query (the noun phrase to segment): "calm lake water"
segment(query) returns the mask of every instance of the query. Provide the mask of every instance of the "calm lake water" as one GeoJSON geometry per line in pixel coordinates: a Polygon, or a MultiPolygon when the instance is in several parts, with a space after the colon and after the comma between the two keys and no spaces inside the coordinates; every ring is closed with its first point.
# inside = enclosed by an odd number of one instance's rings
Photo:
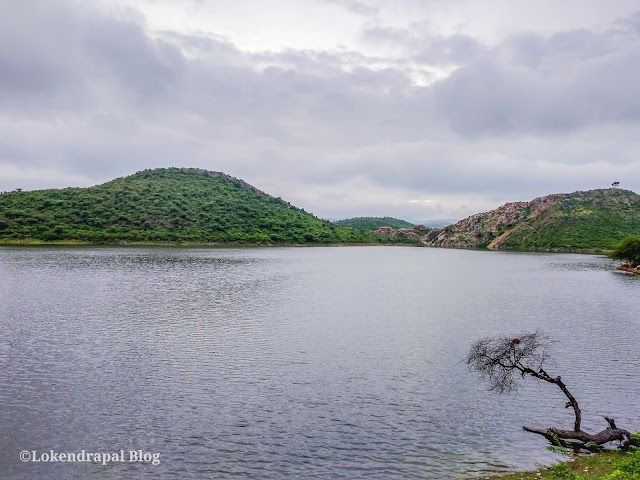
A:
{"type": "Polygon", "coordinates": [[[598,431],[606,426],[600,415],[613,415],[620,427],[640,429],[640,317],[638,310],[640,279],[612,273],[614,264],[604,257],[556,254],[525,254],[401,247],[245,249],[37,248],[0,248],[0,476],[4,479],[168,479],[395,478],[446,479],[533,467],[556,460],[541,437],[523,432],[522,425],[572,427],[572,416],[559,389],[527,380],[516,396],[498,396],[466,369],[463,359],[471,343],[480,337],[540,329],[556,340],[550,373],[560,375],[582,405],[585,430],[598,431]],[[80,452],[125,452],[125,463],[22,463],[19,453],[80,452]],[[130,462],[129,451],[160,454],[160,463],[130,462]]]}

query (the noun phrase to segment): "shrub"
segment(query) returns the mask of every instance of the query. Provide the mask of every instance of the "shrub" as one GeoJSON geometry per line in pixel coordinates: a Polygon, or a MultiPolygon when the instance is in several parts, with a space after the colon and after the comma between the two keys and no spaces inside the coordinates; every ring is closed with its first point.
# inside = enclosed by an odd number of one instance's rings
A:
{"type": "Polygon", "coordinates": [[[610,258],[620,260],[625,260],[634,265],[640,264],[640,238],[636,237],[626,237],[621,242],[616,245],[610,255],[610,258]]]}

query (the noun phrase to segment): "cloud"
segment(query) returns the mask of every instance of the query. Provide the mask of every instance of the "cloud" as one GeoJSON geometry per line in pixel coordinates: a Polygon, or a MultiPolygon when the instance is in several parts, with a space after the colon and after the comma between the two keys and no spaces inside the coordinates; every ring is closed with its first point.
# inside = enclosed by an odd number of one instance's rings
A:
{"type": "Polygon", "coordinates": [[[512,36],[493,49],[492,55],[484,55],[474,61],[462,66],[449,77],[434,87],[434,95],[438,100],[438,109],[456,131],[469,135],[479,134],[510,135],[514,133],[559,135],[565,132],[600,124],[628,124],[640,121],[640,97],[634,94],[635,87],[640,81],[640,39],[625,35],[622,31],[608,32],[598,35],[592,32],[574,31],[556,34],[548,38],[530,34],[512,36]]]}
{"type": "Polygon", "coordinates": [[[23,167],[13,164],[0,164],[0,177],[3,178],[2,191],[12,191],[16,189],[22,189],[24,185],[28,183],[33,188],[45,189],[52,188],[60,188],[84,186],[90,186],[92,183],[90,178],[85,176],[61,173],[56,167],[46,168],[23,167]]]}
{"type": "Polygon", "coordinates": [[[159,96],[176,83],[184,65],[184,57],[174,44],[152,39],[134,19],[119,19],[107,16],[70,2],[37,2],[29,3],[9,0],[0,4],[0,61],[6,74],[0,75],[1,105],[17,115],[29,115],[32,111],[35,116],[96,109],[124,101],[141,102],[159,96]]]}
{"type": "Polygon", "coordinates": [[[372,5],[364,1],[354,0],[318,0],[322,3],[340,6],[345,9],[352,13],[368,17],[375,16],[378,12],[378,8],[374,5],[372,5]]]}
{"type": "Polygon", "coordinates": [[[487,51],[487,47],[469,35],[460,33],[449,35],[434,35],[429,30],[429,24],[425,22],[416,22],[405,28],[399,28],[379,26],[372,26],[365,29],[362,33],[363,41],[376,45],[384,45],[394,47],[410,57],[415,62],[430,65],[459,65],[473,60],[487,51]]]}
{"type": "MultiPolygon", "coordinates": [[[[364,22],[362,38],[371,44],[389,44],[403,55],[374,54],[347,49],[329,51],[289,48],[276,51],[249,52],[241,50],[230,38],[209,31],[149,31],[140,12],[125,11],[116,15],[85,2],[23,2],[11,0],[0,3],[0,129],[1,189],[44,187],[48,177],[54,187],[70,181],[98,183],[142,169],[166,166],[194,166],[227,172],[321,216],[388,215],[424,220],[430,216],[457,217],[513,200],[524,200],[548,193],[609,185],[616,178],[628,188],[640,187],[626,179],[640,178],[638,163],[640,106],[636,85],[640,84],[640,41],[638,15],[622,19],[603,30],[570,29],[549,34],[527,31],[511,33],[492,45],[462,31],[448,35],[432,32],[422,19],[403,28],[364,22]],[[415,83],[418,75],[429,77],[429,82],[415,83]]],[[[339,1],[344,8],[358,9],[369,4],[339,1]]],[[[382,10],[361,11],[383,22],[382,10]]]]}

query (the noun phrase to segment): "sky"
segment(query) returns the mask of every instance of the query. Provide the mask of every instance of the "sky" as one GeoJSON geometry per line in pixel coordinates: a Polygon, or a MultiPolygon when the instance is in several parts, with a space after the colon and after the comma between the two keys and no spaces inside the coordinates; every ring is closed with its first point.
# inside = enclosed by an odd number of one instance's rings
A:
{"type": "Polygon", "coordinates": [[[223,171],[323,218],[337,219],[358,216],[391,216],[414,221],[447,218],[459,219],[514,201],[527,201],[543,195],[609,187],[616,180],[624,188],[640,193],[640,4],[635,0],[397,0],[92,0],[1,0],[0,5],[0,191],[92,186],[148,168],[178,166],[223,171]]]}

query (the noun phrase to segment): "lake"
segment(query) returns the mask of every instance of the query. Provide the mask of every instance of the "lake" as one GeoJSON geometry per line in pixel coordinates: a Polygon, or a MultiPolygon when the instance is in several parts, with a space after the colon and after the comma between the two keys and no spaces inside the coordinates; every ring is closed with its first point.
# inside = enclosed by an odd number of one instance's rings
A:
{"type": "Polygon", "coordinates": [[[638,310],[640,278],[613,273],[614,262],[599,256],[494,252],[403,247],[344,247],[213,249],[146,248],[5,248],[0,248],[0,476],[5,479],[104,479],[301,478],[445,479],[536,467],[556,460],[542,437],[524,432],[522,425],[572,428],[573,417],[559,388],[525,379],[517,395],[497,395],[468,370],[463,360],[472,342],[484,336],[541,330],[555,340],[549,374],[560,375],[582,406],[584,430],[595,432],[607,427],[601,415],[612,415],[623,429],[640,429],[640,317],[638,310]],[[113,453],[113,461],[62,462],[55,452],[113,453]],[[23,450],[33,461],[20,461],[23,450]]]}

